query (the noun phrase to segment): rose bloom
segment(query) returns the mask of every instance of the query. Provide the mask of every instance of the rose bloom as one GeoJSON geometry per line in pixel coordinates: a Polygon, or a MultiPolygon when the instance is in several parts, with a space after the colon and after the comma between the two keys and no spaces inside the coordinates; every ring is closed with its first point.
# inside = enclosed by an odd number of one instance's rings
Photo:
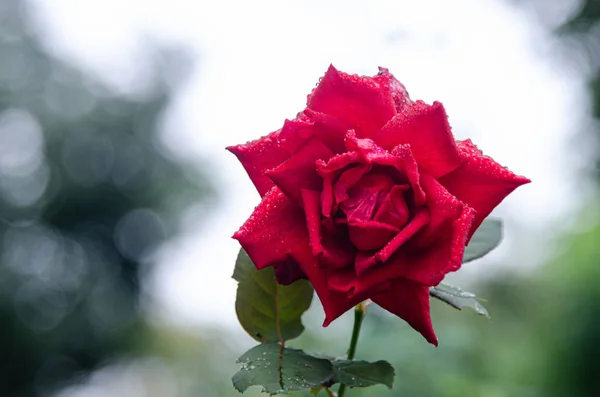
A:
{"type": "Polygon", "coordinates": [[[515,188],[531,181],[513,173],[480,152],[470,140],[455,141],[443,105],[437,102],[429,105],[421,101],[412,101],[403,85],[382,67],[375,77],[362,77],[342,73],[331,66],[308,98],[306,109],[294,119],[285,121],[282,128],[253,142],[227,148],[239,159],[263,199],[235,236],[258,269],[274,266],[278,283],[287,284],[306,277],[314,287],[325,310],[325,326],[361,301],[369,299],[407,322],[431,343],[438,345],[430,317],[429,288],[440,283],[447,273],[461,268],[464,247],[484,219],[515,188]]]}

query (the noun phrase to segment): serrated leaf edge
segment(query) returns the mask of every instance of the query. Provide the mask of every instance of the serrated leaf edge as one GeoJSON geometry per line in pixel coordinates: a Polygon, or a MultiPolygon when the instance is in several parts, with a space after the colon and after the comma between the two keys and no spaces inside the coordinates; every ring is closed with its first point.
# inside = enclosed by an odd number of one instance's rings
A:
{"type": "MultiPolygon", "coordinates": [[[[373,380],[366,376],[360,375],[361,378],[366,380],[374,384],[362,387],[369,387],[379,385],[385,385],[389,390],[393,390],[393,383],[395,379],[396,374],[395,369],[388,361],[384,360],[379,360],[374,362],[370,362],[363,360],[336,360],[331,362],[334,367],[334,370],[340,368],[335,364],[348,363],[365,363],[371,365],[375,365],[379,363],[383,363],[388,365],[392,370],[392,384],[390,385],[379,381],[373,380]]],[[[349,387],[360,387],[362,386],[352,386],[345,384],[349,387]]],[[[339,381],[335,383],[343,383],[339,381]]]]}

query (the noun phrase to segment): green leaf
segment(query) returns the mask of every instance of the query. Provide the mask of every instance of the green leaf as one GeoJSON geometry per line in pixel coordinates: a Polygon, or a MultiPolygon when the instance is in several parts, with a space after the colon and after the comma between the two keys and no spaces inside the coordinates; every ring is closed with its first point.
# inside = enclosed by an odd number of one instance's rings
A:
{"type": "Polygon", "coordinates": [[[233,385],[239,392],[243,392],[251,386],[257,385],[263,387],[263,391],[272,394],[286,394],[291,391],[295,391],[304,389],[317,388],[331,379],[334,373],[332,364],[329,360],[314,357],[306,354],[301,350],[285,348],[276,343],[264,343],[256,346],[248,351],[236,361],[242,364],[242,368],[232,378],[233,385]]]}
{"type": "Polygon", "coordinates": [[[333,362],[334,368],[334,383],[342,383],[350,387],[367,387],[379,384],[383,384],[392,390],[395,374],[394,368],[387,361],[368,362],[362,361],[337,360],[333,362]]]}
{"type": "Polygon", "coordinates": [[[287,286],[278,284],[272,267],[258,271],[245,253],[241,249],[233,276],[239,282],[238,286],[235,306],[238,319],[243,328],[255,339],[261,342],[280,342],[298,337],[304,330],[301,320],[301,316],[310,306],[313,295],[313,288],[307,280],[299,280],[287,286]]]}
{"type": "Polygon", "coordinates": [[[465,291],[458,287],[447,284],[441,283],[438,286],[430,288],[430,295],[435,298],[440,300],[461,311],[465,307],[471,308],[479,314],[484,316],[490,318],[488,311],[485,308],[479,301],[475,294],[465,291]]]}
{"type": "Polygon", "coordinates": [[[488,218],[482,223],[472,237],[464,252],[463,259],[463,263],[465,263],[480,258],[484,256],[498,246],[502,238],[502,221],[497,219],[488,218]]]}
{"type": "Polygon", "coordinates": [[[314,387],[309,390],[311,396],[318,396],[321,391],[323,388],[323,386],[317,386],[319,387],[314,387]]]}
{"type": "Polygon", "coordinates": [[[350,387],[367,387],[382,384],[391,389],[393,385],[395,374],[393,367],[386,361],[369,362],[363,361],[335,360],[324,358],[318,358],[307,354],[300,350],[284,347],[277,343],[264,343],[256,346],[248,351],[237,360],[243,367],[231,378],[235,388],[242,393],[252,386],[262,386],[264,392],[271,394],[286,394],[292,391],[309,389],[314,396],[325,387],[329,387],[338,382],[350,387]]]}
{"type": "Polygon", "coordinates": [[[256,269],[244,249],[240,249],[237,257],[232,278],[239,282],[249,277],[249,275],[253,269],[256,269]]]}

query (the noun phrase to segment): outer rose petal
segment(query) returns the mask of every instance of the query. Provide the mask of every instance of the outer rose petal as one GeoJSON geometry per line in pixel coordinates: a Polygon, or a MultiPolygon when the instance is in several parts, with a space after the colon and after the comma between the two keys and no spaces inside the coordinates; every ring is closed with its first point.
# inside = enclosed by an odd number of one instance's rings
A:
{"type": "Polygon", "coordinates": [[[426,194],[426,206],[430,215],[430,222],[425,231],[418,238],[416,242],[418,247],[426,248],[437,240],[441,236],[447,235],[449,228],[453,222],[460,218],[463,212],[464,203],[459,200],[448,192],[444,187],[426,172],[422,172],[420,176],[421,178],[421,185],[426,194]]]}
{"type": "Polygon", "coordinates": [[[325,273],[319,266],[316,259],[307,245],[301,245],[297,251],[297,253],[294,257],[313,286],[323,306],[326,317],[322,326],[326,326],[348,310],[366,298],[364,297],[358,297],[348,298],[346,294],[339,293],[332,291],[328,288],[325,273]]]}
{"type": "Polygon", "coordinates": [[[386,149],[390,150],[398,145],[409,144],[417,163],[435,177],[443,176],[461,166],[462,160],[457,149],[448,121],[446,113],[441,103],[435,101],[431,107],[420,100],[407,106],[393,118],[379,131],[372,138],[377,144],[386,149]]]}
{"type": "MultiPolygon", "coordinates": [[[[335,269],[327,274],[327,278],[328,288],[332,291],[338,292],[345,296],[349,295],[347,291],[352,287],[353,282],[356,277],[356,273],[352,267],[348,267],[343,269],[335,269]]],[[[352,296],[352,300],[358,297],[362,298],[361,301],[369,298],[374,295],[388,291],[391,285],[391,282],[384,282],[367,291],[366,291],[359,295],[352,296]]]]}
{"type": "Polygon", "coordinates": [[[398,275],[412,281],[430,286],[434,286],[440,283],[447,273],[458,270],[461,267],[464,250],[475,213],[473,209],[465,205],[462,213],[459,219],[446,227],[446,232],[438,240],[427,247],[401,253],[396,257],[391,258],[387,265],[398,270],[398,275]]]}
{"type": "Polygon", "coordinates": [[[314,122],[315,134],[321,141],[337,154],[344,153],[345,149],[344,141],[347,131],[353,129],[352,126],[330,115],[314,111],[306,108],[304,112],[308,118],[314,122]]]}
{"type": "Polygon", "coordinates": [[[340,72],[331,65],[318,85],[309,96],[307,105],[309,109],[336,117],[342,121],[355,127],[359,136],[368,137],[383,126],[391,118],[396,114],[396,105],[389,90],[382,90],[380,85],[374,78],[351,75],[340,72]]]}
{"type": "Polygon", "coordinates": [[[390,73],[388,69],[379,66],[379,74],[372,79],[376,80],[380,85],[382,90],[389,90],[395,103],[396,109],[399,112],[403,110],[405,106],[409,105],[411,102],[409,95],[404,85],[399,81],[390,73]]]}
{"type": "Polygon", "coordinates": [[[393,282],[388,292],[372,296],[373,301],[383,308],[403,319],[413,328],[422,334],[425,339],[430,343],[436,346],[438,345],[438,341],[432,326],[430,315],[430,306],[429,287],[410,282],[402,279],[398,279],[393,282]]]}
{"type": "Polygon", "coordinates": [[[272,181],[264,175],[266,170],[274,168],[288,159],[313,133],[313,123],[302,119],[295,119],[294,121],[286,120],[282,129],[248,143],[229,147],[227,149],[235,155],[242,164],[262,198],[274,185],[272,181]]]}
{"type": "Polygon", "coordinates": [[[289,159],[273,169],[266,171],[265,174],[286,194],[295,201],[298,205],[302,205],[301,189],[321,190],[323,182],[317,171],[316,161],[321,160],[327,160],[335,154],[317,138],[313,136],[293,155],[289,159]]]}
{"type": "Polygon", "coordinates": [[[327,280],[328,288],[332,291],[340,293],[347,297],[348,293],[348,290],[352,288],[354,281],[356,277],[356,273],[353,267],[348,267],[340,269],[335,269],[327,273],[327,280]]]}
{"type": "Polygon", "coordinates": [[[311,249],[314,256],[322,254],[324,250],[324,248],[321,242],[322,238],[322,231],[320,201],[320,193],[317,191],[302,189],[301,192],[301,196],[305,213],[311,249]]]}
{"type": "Polygon", "coordinates": [[[449,192],[462,201],[466,203],[477,212],[469,235],[469,239],[483,221],[498,204],[507,196],[518,187],[531,181],[524,177],[516,175],[493,160],[489,157],[483,155],[470,140],[456,142],[463,160],[463,165],[451,173],[442,177],[438,180],[449,192]]]}
{"type": "Polygon", "coordinates": [[[290,257],[296,258],[296,251],[306,248],[310,250],[305,215],[301,209],[281,192],[279,188],[275,187],[266,194],[261,202],[255,209],[253,213],[240,229],[232,237],[238,240],[255,265],[259,270],[283,262],[288,262],[290,257]]]}
{"type": "Polygon", "coordinates": [[[321,222],[320,193],[316,191],[303,189],[301,193],[302,194],[303,206],[305,211],[310,243],[312,252],[322,267],[333,268],[341,268],[351,265],[354,259],[355,253],[346,241],[349,240],[347,236],[332,235],[328,232],[323,230],[321,222]]]}

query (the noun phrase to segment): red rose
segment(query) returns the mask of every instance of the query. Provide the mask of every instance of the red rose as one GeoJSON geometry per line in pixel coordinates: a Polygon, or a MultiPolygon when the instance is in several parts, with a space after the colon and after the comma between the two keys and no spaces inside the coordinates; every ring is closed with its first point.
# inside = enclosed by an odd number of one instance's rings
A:
{"type": "Polygon", "coordinates": [[[411,101],[403,85],[383,67],[375,77],[360,77],[339,72],[332,65],[308,98],[307,108],[293,120],[286,120],[282,128],[253,142],[228,148],[241,162],[262,197],[262,201],[235,236],[259,270],[274,265],[278,282],[288,284],[300,278],[309,278],[326,310],[325,326],[361,301],[369,299],[405,320],[431,343],[438,345],[429,314],[429,288],[440,283],[446,274],[460,268],[465,245],[486,216],[512,191],[529,180],[514,174],[479,151],[469,140],[455,142],[442,104],[411,101]]]}

